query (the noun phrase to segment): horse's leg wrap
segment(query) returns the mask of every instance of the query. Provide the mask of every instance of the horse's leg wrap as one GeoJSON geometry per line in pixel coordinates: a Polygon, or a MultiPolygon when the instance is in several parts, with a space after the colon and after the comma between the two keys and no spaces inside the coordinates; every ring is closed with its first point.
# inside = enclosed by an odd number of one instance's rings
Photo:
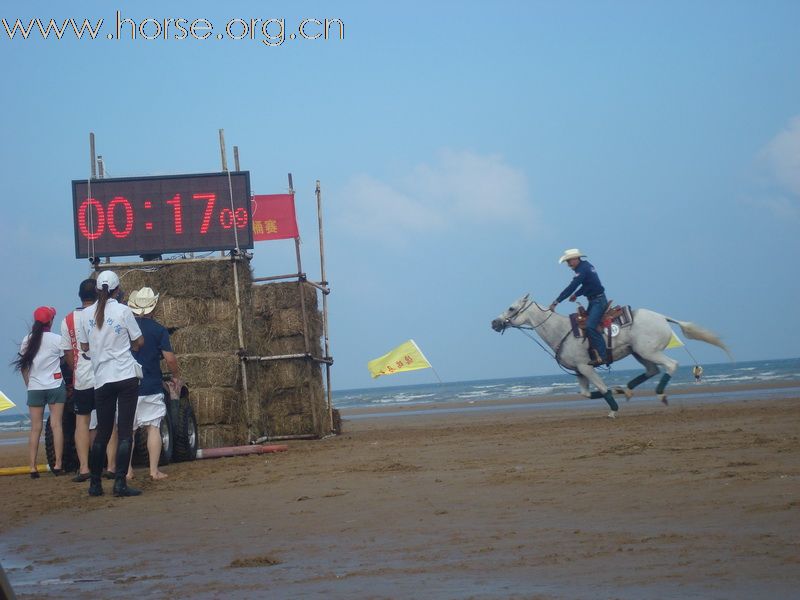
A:
{"type": "Polygon", "coordinates": [[[672,376],[668,373],[664,373],[661,378],[656,388],[656,394],[662,394],[664,391],[672,376]]]}
{"type": "Polygon", "coordinates": [[[652,376],[645,373],[639,375],[627,383],[627,389],[631,390],[651,378],[652,376]]]}
{"type": "Polygon", "coordinates": [[[614,398],[612,390],[608,390],[603,396],[606,400],[608,404],[612,411],[616,411],[620,408],[614,398]]]}
{"type": "Polygon", "coordinates": [[[589,398],[592,399],[596,399],[605,398],[605,394],[598,391],[592,391],[590,394],[589,398]]]}

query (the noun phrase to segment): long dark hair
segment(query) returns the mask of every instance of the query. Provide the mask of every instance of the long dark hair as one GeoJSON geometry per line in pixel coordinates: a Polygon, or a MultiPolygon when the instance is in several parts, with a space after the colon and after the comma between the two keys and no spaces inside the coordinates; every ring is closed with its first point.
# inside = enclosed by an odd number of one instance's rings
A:
{"type": "Polygon", "coordinates": [[[29,370],[37,353],[40,349],[44,331],[48,324],[44,324],[38,321],[34,321],[24,352],[11,363],[15,371],[24,371],[29,370]]]}
{"type": "Polygon", "coordinates": [[[107,284],[103,284],[102,287],[97,288],[97,307],[95,313],[95,318],[97,329],[101,331],[105,318],[105,310],[107,301],[112,295],[113,290],[109,290],[107,284]]]}

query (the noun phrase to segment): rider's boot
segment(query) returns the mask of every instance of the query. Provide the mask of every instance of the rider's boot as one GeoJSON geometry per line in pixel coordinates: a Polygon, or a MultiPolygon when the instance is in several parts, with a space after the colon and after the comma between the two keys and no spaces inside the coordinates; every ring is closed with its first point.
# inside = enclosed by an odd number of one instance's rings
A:
{"type": "Polygon", "coordinates": [[[589,355],[590,359],[589,361],[589,365],[594,366],[599,366],[605,363],[605,360],[602,358],[597,350],[593,348],[589,348],[589,355]]]}

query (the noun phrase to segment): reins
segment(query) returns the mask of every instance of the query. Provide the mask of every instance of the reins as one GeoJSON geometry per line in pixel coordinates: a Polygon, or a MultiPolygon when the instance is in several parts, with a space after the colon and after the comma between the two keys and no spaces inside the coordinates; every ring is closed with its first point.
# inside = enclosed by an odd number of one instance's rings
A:
{"type": "Polygon", "coordinates": [[[547,355],[554,359],[559,367],[566,373],[574,375],[578,372],[571,370],[564,366],[559,359],[559,355],[561,347],[571,332],[568,330],[566,334],[559,343],[554,354],[537,339],[537,338],[527,332],[527,330],[534,331],[545,324],[556,312],[549,309],[543,309],[535,300],[530,300],[527,304],[516,311],[515,313],[504,320],[506,327],[512,327],[519,330],[525,335],[535,342],[547,355]],[[534,304],[543,312],[546,310],[550,313],[543,321],[538,324],[530,326],[514,325],[509,322],[534,304]]]}

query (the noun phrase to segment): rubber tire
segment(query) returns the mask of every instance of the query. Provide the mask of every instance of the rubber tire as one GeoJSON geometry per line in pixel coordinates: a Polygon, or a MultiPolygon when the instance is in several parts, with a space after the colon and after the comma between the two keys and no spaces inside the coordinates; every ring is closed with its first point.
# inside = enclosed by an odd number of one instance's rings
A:
{"type": "Polygon", "coordinates": [[[176,462],[196,460],[199,439],[197,422],[188,394],[182,394],[181,398],[176,400],[170,400],[170,411],[175,415],[173,431],[173,451],[172,460],[176,462]]]}
{"type": "MultiPolygon", "coordinates": [[[[161,421],[160,428],[162,439],[162,445],[161,454],[159,458],[159,466],[168,465],[173,459],[174,432],[170,412],[168,409],[161,421]]],[[[133,465],[138,466],[149,466],[149,453],[147,449],[147,428],[143,427],[138,429],[135,435],[135,444],[133,452],[133,465]]]]}
{"type": "MultiPolygon", "coordinates": [[[[74,439],[76,419],[71,402],[66,402],[64,406],[64,411],[62,421],[62,427],[64,435],[64,439],[62,461],[62,469],[66,472],[72,472],[77,471],[80,466],[74,439]]],[[[45,445],[47,461],[51,471],[54,467],[56,458],[55,453],[55,447],[52,429],[50,420],[50,416],[48,416],[45,427],[45,445]]]]}

